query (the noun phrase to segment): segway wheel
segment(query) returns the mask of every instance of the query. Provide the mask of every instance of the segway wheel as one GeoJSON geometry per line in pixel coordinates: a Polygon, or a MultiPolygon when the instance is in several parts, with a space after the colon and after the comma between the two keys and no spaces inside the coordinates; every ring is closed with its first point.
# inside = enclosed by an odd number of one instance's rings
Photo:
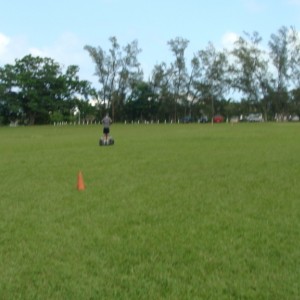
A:
{"type": "Polygon", "coordinates": [[[105,140],[102,136],[99,141],[99,145],[102,146],[114,145],[114,141],[113,137],[109,137],[108,140],[105,140]]]}

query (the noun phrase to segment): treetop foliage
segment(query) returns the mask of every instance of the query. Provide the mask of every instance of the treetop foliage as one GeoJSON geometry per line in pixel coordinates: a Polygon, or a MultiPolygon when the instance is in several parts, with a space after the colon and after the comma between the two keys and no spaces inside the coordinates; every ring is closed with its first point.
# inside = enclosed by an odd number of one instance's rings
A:
{"type": "Polygon", "coordinates": [[[284,26],[270,36],[267,48],[262,46],[262,39],[258,32],[246,33],[236,41],[232,50],[218,50],[210,41],[207,47],[198,51],[188,60],[185,53],[190,41],[181,37],[177,37],[167,42],[173,61],[169,64],[162,62],[154,66],[149,79],[145,82],[143,71],[138,57],[141,52],[137,39],[122,47],[118,42],[116,37],[109,37],[110,49],[106,50],[100,46],[96,47],[88,45],[84,46],[95,66],[95,72],[99,85],[98,91],[86,80],[79,80],[79,66],[72,65],[63,70],[61,66],[51,58],[34,57],[30,55],[15,60],[15,64],[8,64],[0,68],[0,123],[4,124],[17,121],[24,124],[45,124],[57,121],[73,121],[79,118],[87,120],[99,120],[105,111],[109,111],[114,121],[135,120],[171,120],[175,121],[188,115],[198,118],[204,115],[211,117],[217,113],[228,117],[253,112],[262,112],[265,119],[271,119],[279,115],[283,117],[292,114],[300,114],[300,41],[298,32],[292,27],[288,28],[284,26]],[[92,106],[86,101],[93,98],[98,105],[92,106]],[[240,101],[232,101],[236,95],[240,96],[240,101]],[[79,116],[74,114],[79,111],[79,116]]]}

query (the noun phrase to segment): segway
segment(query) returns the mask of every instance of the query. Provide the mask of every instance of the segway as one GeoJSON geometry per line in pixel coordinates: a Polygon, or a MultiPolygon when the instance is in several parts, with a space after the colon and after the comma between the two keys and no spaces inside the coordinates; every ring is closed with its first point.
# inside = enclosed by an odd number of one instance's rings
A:
{"type": "Polygon", "coordinates": [[[109,146],[114,145],[114,138],[112,136],[108,136],[107,139],[103,136],[102,136],[99,141],[99,146],[109,146]]]}

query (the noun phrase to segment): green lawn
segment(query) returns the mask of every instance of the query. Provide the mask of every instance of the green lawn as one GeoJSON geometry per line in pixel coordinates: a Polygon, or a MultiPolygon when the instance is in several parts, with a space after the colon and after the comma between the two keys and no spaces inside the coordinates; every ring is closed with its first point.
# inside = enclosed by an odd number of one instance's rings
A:
{"type": "Polygon", "coordinates": [[[99,126],[68,126],[0,128],[0,299],[203,299],[271,299],[300,299],[300,123],[265,123],[261,124],[208,124],[112,125],[112,131],[116,145],[99,147],[97,142],[103,129],[99,126]],[[76,189],[77,174],[80,170],[83,175],[86,188],[83,192],[76,189]]]}

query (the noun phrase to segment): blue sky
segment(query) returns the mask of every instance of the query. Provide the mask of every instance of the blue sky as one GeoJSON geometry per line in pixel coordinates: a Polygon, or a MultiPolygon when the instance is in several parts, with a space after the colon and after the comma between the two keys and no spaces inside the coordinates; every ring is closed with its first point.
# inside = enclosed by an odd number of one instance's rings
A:
{"type": "Polygon", "coordinates": [[[83,48],[85,45],[100,46],[108,52],[110,44],[108,40],[110,36],[115,36],[120,44],[124,46],[136,39],[142,51],[138,58],[146,75],[150,73],[156,63],[172,61],[172,56],[167,44],[168,41],[177,37],[182,37],[190,41],[186,54],[187,61],[191,59],[194,52],[205,48],[210,41],[218,48],[224,47],[229,48],[235,37],[242,35],[244,30],[250,33],[257,30],[263,39],[263,43],[267,45],[270,35],[277,32],[281,26],[293,26],[300,32],[300,0],[211,0],[207,1],[199,0],[89,0],[82,1],[72,0],[0,0],[0,66],[9,63],[13,63],[15,59],[30,54],[50,57],[64,66],[75,64],[80,67],[80,78],[90,80],[97,89],[97,78],[93,75],[95,67],[88,54],[83,48]]]}

